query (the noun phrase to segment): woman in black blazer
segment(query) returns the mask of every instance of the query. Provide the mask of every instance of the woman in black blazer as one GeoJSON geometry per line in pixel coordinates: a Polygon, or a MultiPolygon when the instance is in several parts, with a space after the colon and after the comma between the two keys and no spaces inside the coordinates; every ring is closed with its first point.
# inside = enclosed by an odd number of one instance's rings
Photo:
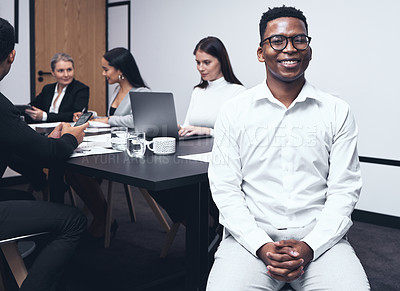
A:
{"type": "Polygon", "coordinates": [[[29,116],[27,121],[42,122],[58,122],[56,121],[72,122],[74,112],[80,112],[88,109],[89,95],[89,87],[82,83],[74,79],[74,61],[68,54],[62,53],[56,53],[51,60],[51,65],[52,75],[56,78],[56,83],[50,84],[43,87],[42,91],[31,103],[33,109],[26,109],[25,113],[29,116]]]}

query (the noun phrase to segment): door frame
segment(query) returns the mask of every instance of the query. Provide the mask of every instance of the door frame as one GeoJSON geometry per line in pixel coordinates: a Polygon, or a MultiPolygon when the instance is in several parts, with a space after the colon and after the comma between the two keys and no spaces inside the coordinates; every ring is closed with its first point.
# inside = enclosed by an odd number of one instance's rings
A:
{"type": "Polygon", "coordinates": [[[35,0],[29,0],[29,33],[30,41],[29,39],[30,47],[30,101],[33,101],[36,96],[35,92],[36,90],[35,77],[36,79],[35,64],[35,11],[35,0]]]}
{"type": "MultiPolygon", "coordinates": [[[[36,96],[36,81],[35,83],[36,74],[35,67],[36,69],[35,54],[35,0],[29,0],[29,19],[30,55],[30,101],[33,101],[36,96]]],[[[106,52],[109,48],[109,37],[108,33],[109,25],[109,21],[108,12],[110,8],[118,6],[127,6],[128,28],[128,36],[127,34],[128,42],[128,50],[131,51],[131,1],[122,1],[109,3],[109,0],[107,0],[106,3],[106,52]]],[[[106,106],[106,110],[108,110],[109,104],[108,100],[109,98],[108,88],[108,84],[106,81],[106,88],[105,92],[106,94],[105,98],[106,106]]]]}
{"type": "MultiPolygon", "coordinates": [[[[106,5],[106,51],[110,50],[109,45],[109,20],[110,22],[109,15],[109,9],[114,7],[127,6],[127,20],[128,30],[127,41],[128,45],[127,49],[131,52],[131,1],[121,1],[109,3],[109,0],[107,0],[106,5]]],[[[106,83],[106,110],[108,110],[109,106],[109,86],[107,82],[106,83]]]]}

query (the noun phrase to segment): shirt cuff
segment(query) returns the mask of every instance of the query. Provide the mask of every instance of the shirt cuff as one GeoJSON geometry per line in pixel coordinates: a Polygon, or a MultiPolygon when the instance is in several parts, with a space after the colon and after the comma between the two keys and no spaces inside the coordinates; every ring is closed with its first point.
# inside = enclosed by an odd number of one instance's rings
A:
{"type": "Polygon", "coordinates": [[[43,110],[42,121],[47,121],[47,113],[44,111],[43,110]]]}
{"type": "Polygon", "coordinates": [[[247,236],[235,239],[251,253],[256,257],[257,257],[257,250],[265,244],[273,241],[268,235],[266,232],[259,228],[258,228],[249,233],[245,235],[247,236]]]}
{"type": "Polygon", "coordinates": [[[302,239],[301,240],[308,244],[310,248],[314,251],[314,255],[313,262],[317,259],[325,252],[337,243],[341,239],[345,236],[352,224],[352,221],[348,217],[345,216],[341,217],[329,217],[329,225],[321,223],[317,223],[313,230],[302,239]]]}

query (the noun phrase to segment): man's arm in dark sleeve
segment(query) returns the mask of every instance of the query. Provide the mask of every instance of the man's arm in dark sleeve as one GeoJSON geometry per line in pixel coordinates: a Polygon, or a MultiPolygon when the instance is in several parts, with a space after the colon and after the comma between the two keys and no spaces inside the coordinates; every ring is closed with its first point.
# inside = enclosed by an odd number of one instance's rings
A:
{"type": "Polygon", "coordinates": [[[65,160],[71,155],[73,151],[78,145],[78,143],[75,137],[69,134],[64,135],[58,139],[48,138],[37,133],[23,121],[19,118],[18,111],[8,100],[6,102],[3,98],[0,102],[0,136],[2,136],[2,147],[24,158],[31,160],[40,161],[41,163],[50,164],[65,160]]]}

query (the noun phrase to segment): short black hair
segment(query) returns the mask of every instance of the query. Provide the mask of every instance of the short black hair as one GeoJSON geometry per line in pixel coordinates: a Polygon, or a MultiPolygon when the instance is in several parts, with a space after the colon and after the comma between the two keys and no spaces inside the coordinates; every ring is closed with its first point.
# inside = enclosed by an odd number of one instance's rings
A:
{"type": "Polygon", "coordinates": [[[15,45],[15,35],[13,26],[6,20],[0,17],[0,62],[3,62],[13,50],[15,45]]]}
{"type": "Polygon", "coordinates": [[[263,40],[265,32],[267,25],[268,22],[278,18],[285,17],[292,17],[297,18],[303,21],[305,25],[307,33],[308,33],[308,26],[306,18],[301,10],[297,9],[294,7],[286,7],[284,4],[282,7],[278,7],[270,8],[267,12],[263,13],[259,24],[260,40],[261,41],[263,40]]]}

